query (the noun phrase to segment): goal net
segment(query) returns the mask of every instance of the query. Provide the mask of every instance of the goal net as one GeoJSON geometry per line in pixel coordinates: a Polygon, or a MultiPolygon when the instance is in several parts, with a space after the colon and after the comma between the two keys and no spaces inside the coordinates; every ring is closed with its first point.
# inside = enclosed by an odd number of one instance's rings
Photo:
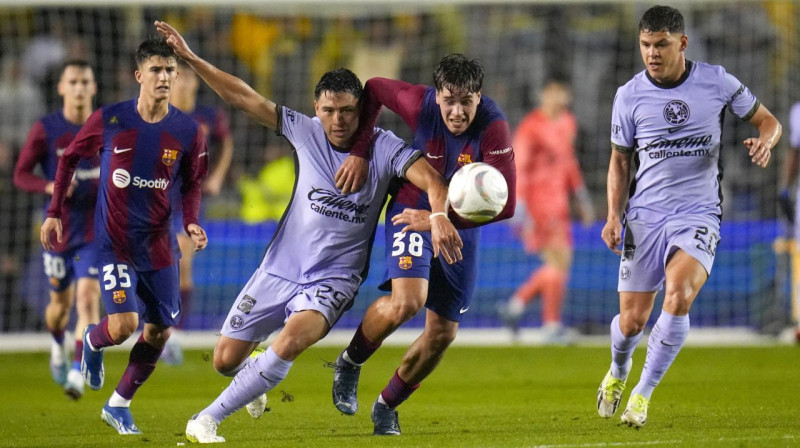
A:
{"type": "MultiPolygon", "coordinates": [[[[31,124],[44,113],[61,108],[55,86],[62,61],[82,57],[93,64],[99,86],[96,107],[136,96],[138,88],[133,76],[132,51],[145,36],[155,34],[153,20],[166,20],[178,28],[201,57],[247,81],[265,97],[312,115],[313,86],[324,71],[341,66],[352,68],[363,81],[376,75],[430,85],[433,67],[444,54],[459,52],[480,60],[486,73],[483,91],[502,107],[513,129],[537,103],[536,91],[552,76],[566,80],[573,90],[572,110],[578,122],[577,155],[598,219],[592,226],[573,225],[575,252],[563,313],[563,323],[586,333],[606,332],[609,320],[618,311],[618,258],[606,249],[599,237],[606,211],[605,184],[610,151],[609,140],[611,104],[617,87],[643,69],[637,46],[637,20],[650,4],[625,2],[473,1],[389,2],[233,1],[217,7],[208,2],[168,2],[171,6],[152,6],[153,2],[81,2],[0,0],[0,301],[0,332],[41,331],[49,287],[43,271],[38,232],[46,197],[20,191],[12,185],[13,167],[31,124]]],[[[800,53],[796,47],[800,6],[790,1],[680,2],[688,27],[688,58],[722,65],[741,80],[784,124],[784,136],[768,169],[753,167],[741,142],[755,131],[727,113],[723,131],[724,204],[722,235],[713,272],[691,311],[693,326],[740,326],[771,332],[790,323],[791,296],[788,251],[776,251],[775,239],[787,235],[776,201],[788,142],[788,113],[793,101],[800,101],[800,53]]],[[[208,87],[200,88],[198,102],[221,108],[228,116],[234,144],[233,163],[218,196],[205,196],[204,224],[210,236],[209,248],[195,256],[193,301],[184,322],[186,329],[219,329],[237,293],[256,268],[274,231],[292,181],[279,162],[292,153],[286,142],[223,103],[208,87]]],[[[483,228],[477,289],[461,327],[500,327],[497,310],[543,261],[525,252],[511,225],[501,222],[483,228]]],[[[382,225],[374,244],[370,273],[353,306],[338,325],[345,328],[357,326],[367,306],[380,295],[378,287],[385,270],[382,225]]],[[[409,140],[410,132],[394,114],[384,111],[378,124],[409,140]]],[[[541,302],[536,300],[524,314],[522,326],[541,325],[541,302]]],[[[419,316],[408,325],[422,325],[419,316]]]]}

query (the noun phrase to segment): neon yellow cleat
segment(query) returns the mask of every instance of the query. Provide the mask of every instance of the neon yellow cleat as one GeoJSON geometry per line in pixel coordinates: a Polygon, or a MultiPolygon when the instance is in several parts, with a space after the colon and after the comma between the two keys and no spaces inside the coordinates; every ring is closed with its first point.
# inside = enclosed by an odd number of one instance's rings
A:
{"type": "Polygon", "coordinates": [[[641,428],[647,421],[647,413],[649,402],[649,400],[640,394],[634,394],[629,400],[625,410],[622,415],[621,418],[622,423],[627,423],[630,427],[641,428]]]}
{"type": "Polygon", "coordinates": [[[609,370],[602,381],[597,393],[597,409],[600,416],[604,418],[609,418],[614,415],[620,403],[622,395],[626,387],[626,380],[614,378],[609,370]]]}

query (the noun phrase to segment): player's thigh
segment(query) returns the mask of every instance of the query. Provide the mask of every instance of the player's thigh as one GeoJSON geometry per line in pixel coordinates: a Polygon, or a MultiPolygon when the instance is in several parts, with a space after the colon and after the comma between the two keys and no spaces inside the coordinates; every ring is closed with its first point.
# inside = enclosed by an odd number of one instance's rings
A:
{"type": "Polygon", "coordinates": [[[118,259],[111,253],[98,254],[97,265],[99,272],[100,296],[106,312],[110,316],[115,314],[132,312],[139,314],[139,305],[136,296],[136,291],[139,278],[133,266],[124,261],[118,259]]]}
{"type": "Polygon", "coordinates": [[[674,315],[683,315],[688,313],[694,300],[707,279],[708,275],[705,268],[700,262],[683,250],[677,250],[669,260],[666,270],[666,289],[663,309],[674,315]]]}
{"type": "Polygon", "coordinates": [[[95,303],[99,301],[100,293],[100,286],[98,280],[97,256],[96,252],[91,244],[86,244],[77,249],[76,255],[73,259],[74,272],[77,279],[76,286],[76,294],[78,303],[91,302],[95,303]]]}
{"type": "MultiPolygon", "coordinates": [[[[72,284],[75,279],[74,259],[75,253],[73,249],[69,249],[61,252],[52,252],[42,251],[42,259],[44,272],[48,280],[50,291],[60,293],[66,290],[70,290],[70,298],[71,296],[72,284]]],[[[59,294],[59,300],[67,296],[59,294]]]]}
{"type": "Polygon", "coordinates": [[[288,302],[303,289],[300,285],[290,282],[257,269],[242,289],[233,303],[220,331],[221,335],[231,339],[254,342],[260,342],[266,340],[271,333],[279,329],[284,323],[289,314],[287,307],[288,302]]]}
{"type": "Polygon", "coordinates": [[[136,287],[136,293],[144,305],[143,318],[145,322],[165,327],[171,327],[177,325],[181,317],[181,305],[179,287],[179,270],[177,261],[171,265],[154,271],[138,272],[138,283],[136,287]]]}
{"type": "Polygon", "coordinates": [[[285,325],[271,345],[274,352],[282,359],[288,361],[292,361],[307,348],[314,344],[325,336],[330,329],[326,316],[315,310],[305,310],[300,312],[294,313],[288,318],[285,325]]]}
{"type": "Polygon", "coordinates": [[[392,306],[399,309],[406,308],[413,310],[414,313],[424,306],[428,296],[429,281],[425,278],[411,277],[400,277],[391,280],[391,302],[392,306]]]}
{"type": "Polygon", "coordinates": [[[286,305],[285,309],[289,320],[294,314],[306,311],[314,311],[325,318],[328,325],[328,329],[332,328],[344,313],[352,307],[360,283],[356,280],[332,278],[324,279],[303,285],[300,291],[291,298],[286,305]]]}
{"type": "Polygon", "coordinates": [[[386,214],[385,239],[386,254],[385,255],[387,270],[382,287],[383,290],[388,290],[390,285],[386,282],[392,279],[405,278],[416,278],[429,279],[430,270],[433,254],[430,232],[419,232],[415,231],[401,232],[406,224],[393,224],[391,218],[402,211],[402,207],[395,204],[386,214]]]}
{"type": "Polygon", "coordinates": [[[628,292],[651,292],[660,290],[663,286],[665,279],[665,273],[664,264],[668,247],[665,228],[663,223],[653,223],[639,220],[634,216],[627,220],[623,236],[623,247],[619,270],[618,289],[619,293],[628,292]]]}

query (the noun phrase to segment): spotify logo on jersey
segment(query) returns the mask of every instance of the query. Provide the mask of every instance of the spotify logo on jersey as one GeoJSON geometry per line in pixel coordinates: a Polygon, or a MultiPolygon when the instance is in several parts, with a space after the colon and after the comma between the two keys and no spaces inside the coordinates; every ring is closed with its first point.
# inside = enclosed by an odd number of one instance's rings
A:
{"type": "Polygon", "coordinates": [[[119,188],[123,188],[127,187],[130,183],[131,177],[128,171],[121,168],[117,168],[112,174],[112,181],[115,186],[119,188]]]}

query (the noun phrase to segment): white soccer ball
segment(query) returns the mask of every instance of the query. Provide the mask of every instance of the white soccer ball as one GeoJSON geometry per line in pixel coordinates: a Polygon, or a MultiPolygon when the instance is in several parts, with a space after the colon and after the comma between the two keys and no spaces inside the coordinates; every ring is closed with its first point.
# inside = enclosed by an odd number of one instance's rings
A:
{"type": "Polygon", "coordinates": [[[467,220],[479,223],[488,221],[494,218],[503,210],[508,198],[508,187],[504,177],[497,169],[487,163],[475,162],[464,166],[457,171],[450,180],[448,198],[451,207],[458,215],[467,220]]]}

